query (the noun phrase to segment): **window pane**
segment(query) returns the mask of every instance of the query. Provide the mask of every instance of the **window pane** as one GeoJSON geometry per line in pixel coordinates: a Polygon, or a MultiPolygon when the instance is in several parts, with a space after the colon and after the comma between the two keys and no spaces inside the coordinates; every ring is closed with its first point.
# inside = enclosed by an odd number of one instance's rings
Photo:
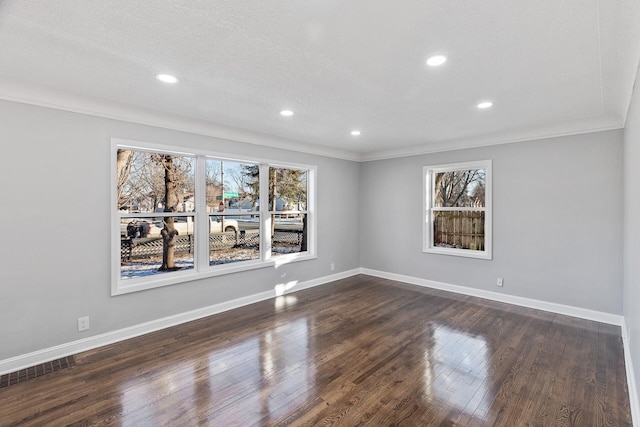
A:
{"type": "Polygon", "coordinates": [[[272,256],[276,256],[286,254],[303,252],[307,251],[307,237],[306,214],[274,214],[272,217],[273,230],[272,231],[272,256]]]}
{"type": "Polygon", "coordinates": [[[135,212],[141,214],[138,218],[121,217],[120,224],[121,245],[120,250],[120,278],[125,279],[155,275],[181,270],[194,268],[194,257],[193,216],[157,217],[150,215],[156,212],[193,212],[195,208],[195,158],[159,152],[152,152],[124,149],[117,149],[117,204],[118,212],[135,212]],[[161,237],[162,228],[173,231],[165,238],[161,237]]]}
{"type": "Polygon", "coordinates": [[[304,170],[270,167],[269,172],[269,209],[273,211],[285,211],[289,210],[298,211],[302,211],[306,210],[307,202],[307,191],[308,171],[304,170]]]}
{"type": "Polygon", "coordinates": [[[248,260],[260,259],[260,223],[258,214],[241,214],[228,216],[216,215],[210,215],[210,265],[216,265],[248,260]]]}
{"type": "Polygon", "coordinates": [[[433,243],[434,247],[463,249],[483,251],[485,248],[485,211],[433,211],[433,243]]]}
{"type": "Polygon", "coordinates": [[[195,185],[194,171],[195,167],[195,159],[190,157],[123,149],[118,149],[117,154],[117,207],[118,211],[135,212],[147,212],[164,211],[165,207],[177,212],[193,212],[195,207],[194,193],[195,185]],[[168,202],[166,198],[167,188],[171,189],[168,202]]]}
{"type": "Polygon", "coordinates": [[[255,202],[259,196],[259,169],[258,165],[225,160],[211,159],[206,159],[206,180],[207,212],[213,212],[227,209],[249,211],[255,206],[255,202]]]}
{"type": "Polygon", "coordinates": [[[434,173],[435,192],[434,203],[435,207],[485,207],[485,179],[486,173],[485,169],[472,169],[470,170],[459,170],[443,172],[434,173]]]}
{"type": "Polygon", "coordinates": [[[193,216],[157,217],[146,216],[139,218],[122,218],[120,223],[121,245],[120,253],[121,259],[121,279],[125,279],[151,276],[159,274],[165,274],[175,271],[194,268],[194,256],[195,242],[193,216]],[[173,228],[177,233],[165,243],[161,234],[164,227],[168,229],[173,228]]]}

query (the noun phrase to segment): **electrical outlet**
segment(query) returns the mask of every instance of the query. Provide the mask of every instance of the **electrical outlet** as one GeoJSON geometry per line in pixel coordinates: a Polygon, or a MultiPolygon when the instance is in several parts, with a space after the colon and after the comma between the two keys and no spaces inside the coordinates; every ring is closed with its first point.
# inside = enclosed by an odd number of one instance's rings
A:
{"type": "Polygon", "coordinates": [[[330,266],[330,270],[333,271],[335,270],[335,266],[334,263],[331,263],[330,266]]]}
{"type": "Polygon", "coordinates": [[[90,319],[87,315],[87,317],[82,317],[77,319],[78,327],[78,331],[80,332],[85,331],[90,329],[90,319]]]}
{"type": "Polygon", "coordinates": [[[496,285],[499,287],[503,287],[503,278],[498,276],[496,285]]]}

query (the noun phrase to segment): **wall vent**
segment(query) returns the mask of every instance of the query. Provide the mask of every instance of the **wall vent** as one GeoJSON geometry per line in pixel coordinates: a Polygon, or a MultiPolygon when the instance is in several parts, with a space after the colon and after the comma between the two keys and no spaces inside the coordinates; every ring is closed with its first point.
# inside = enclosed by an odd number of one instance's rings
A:
{"type": "Polygon", "coordinates": [[[10,373],[1,375],[0,378],[0,388],[7,387],[31,379],[39,377],[67,368],[75,366],[75,360],[73,356],[68,356],[55,360],[51,361],[10,373]]]}

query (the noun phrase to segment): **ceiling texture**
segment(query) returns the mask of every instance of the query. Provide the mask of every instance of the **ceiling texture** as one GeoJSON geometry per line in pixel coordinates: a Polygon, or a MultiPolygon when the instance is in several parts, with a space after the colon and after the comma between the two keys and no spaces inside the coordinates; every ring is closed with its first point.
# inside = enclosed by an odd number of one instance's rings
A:
{"type": "Polygon", "coordinates": [[[640,57],[640,0],[349,0],[0,0],[0,98],[254,143],[355,160],[369,160],[619,128],[623,128],[640,57]],[[429,67],[425,60],[435,54],[446,55],[447,61],[439,67],[429,67]],[[177,76],[179,83],[170,86],[154,78],[159,72],[177,76]],[[475,106],[488,99],[494,106],[483,111],[475,106]],[[295,113],[286,118],[279,114],[285,108],[295,113]],[[358,137],[350,134],[355,128],[362,132],[358,137]]]}

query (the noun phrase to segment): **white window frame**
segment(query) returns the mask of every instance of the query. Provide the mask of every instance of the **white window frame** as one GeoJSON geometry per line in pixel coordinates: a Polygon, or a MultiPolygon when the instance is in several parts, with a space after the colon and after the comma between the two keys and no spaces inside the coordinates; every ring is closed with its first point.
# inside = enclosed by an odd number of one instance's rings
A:
{"type": "MultiPolygon", "coordinates": [[[[300,164],[223,153],[116,138],[112,138],[110,151],[111,236],[111,295],[113,296],[171,285],[211,277],[308,260],[317,258],[316,189],[317,166],[300,164]],[[142,151],[150,151],[192,157],[196,158],[195,183],[196,212],[188,213],[179,212],[180,216],[195,215],[195,230],[196,236],[194,258],[194,268],[139,278],[122,279],[120,270],[121,262],[121,254],[120,219],[127,216],[132,217],[140,214],[123,214],[117,211],[117,151],[120,148],[142,151]],[[260,200],[268,200],[268,167],[275,167],[308,170],[307,186],[307,251],[271,257],[271,236],[265,230],[270,230],[271,216],[267,203],[259,203],[261,245],[260,250],[260,259],[243,261],[211,266],[209,262],[209,217],[211,213],[206,211],[206,199],[205,166],[207,158],[239,162],[258,164],[260,168],[260,200]]],[[[153,216],[167,216],[172,214],[157,213],[153,216]]],[[[215,215],[223,214],[216,211],[215,215]]]]}
{"type": "Polygon", "coordinates": [[[457,256],[490,260],[492,259],[492,160],[482,160],[468,162],[423,166],[423,213],[423,252],[428,253],[457,256]],[[467,249],[451,248],[446,248],[434,246],[433,224],[434,212],[444,210],[467,211],[485,211],[484,247],[483,251],[467,249]],[[438,173],[460,170],[471,170],[474,169],[485,169],[485,207],[477,207],[435,208],[433,201],[435,190],[434,176],[438,173]]]}

